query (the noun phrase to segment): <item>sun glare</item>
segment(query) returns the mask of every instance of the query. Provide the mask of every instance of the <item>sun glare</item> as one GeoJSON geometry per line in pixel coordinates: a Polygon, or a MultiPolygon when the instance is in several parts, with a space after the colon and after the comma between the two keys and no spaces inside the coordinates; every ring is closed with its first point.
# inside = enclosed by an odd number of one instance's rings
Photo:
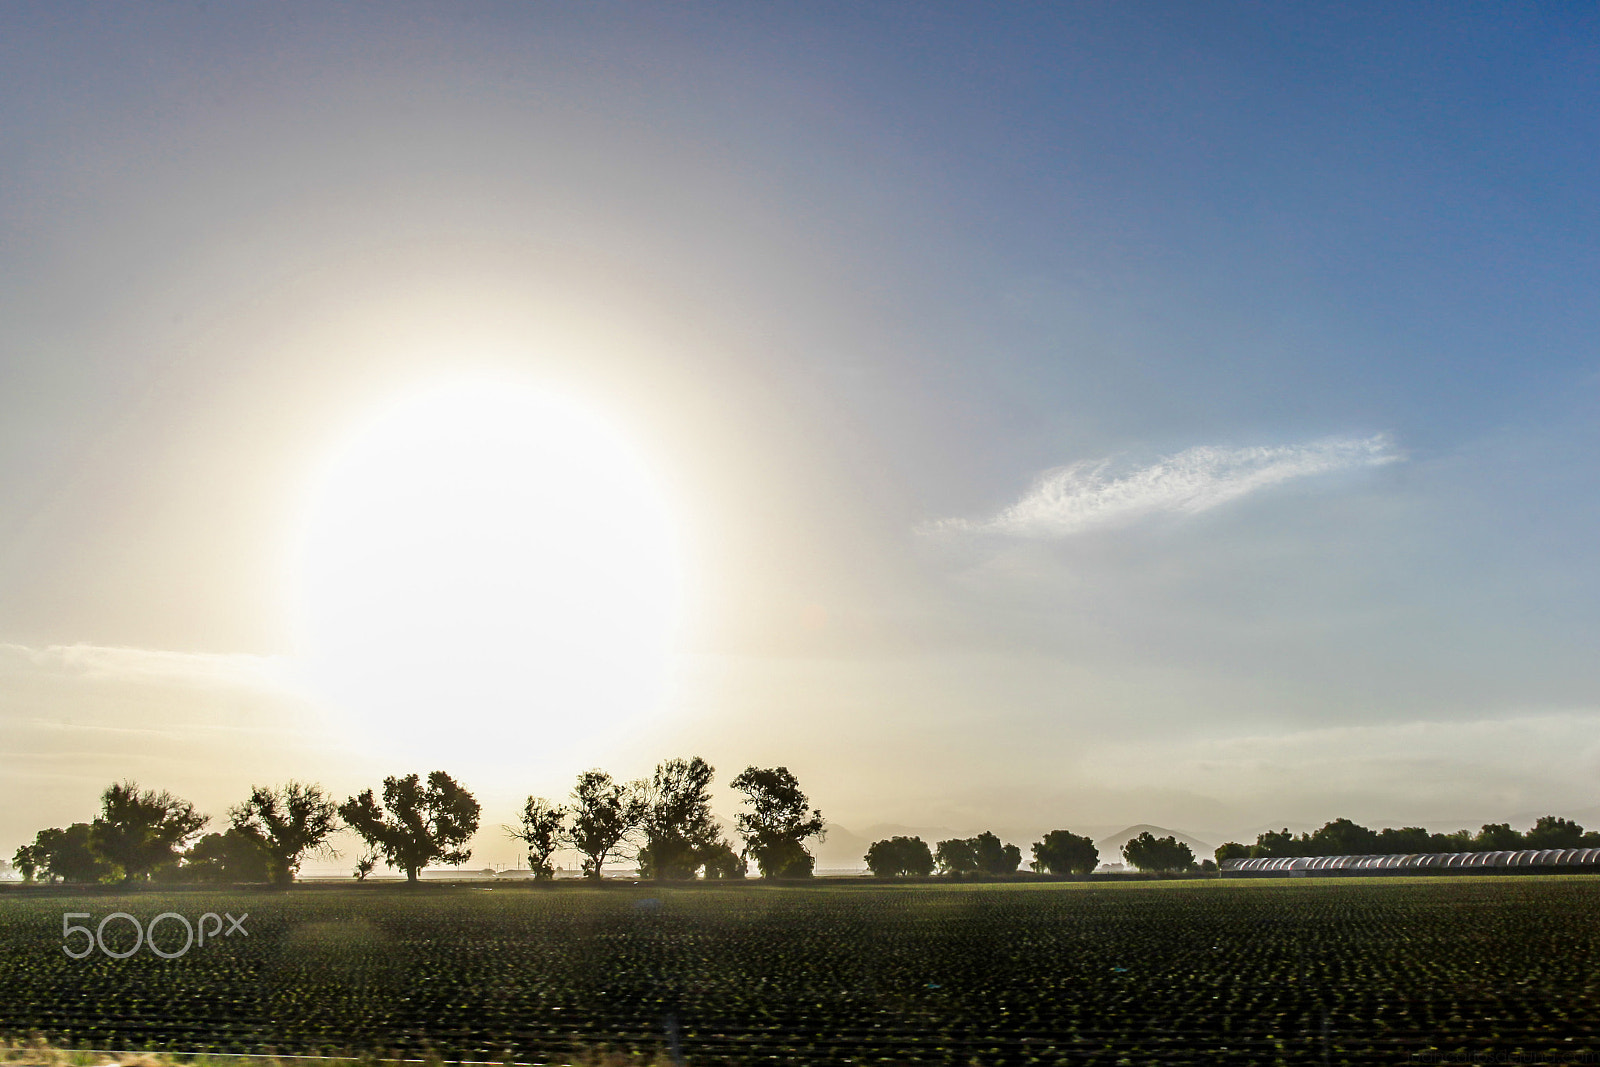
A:
{"type": "Polygon", "coordinates": [[[486,759],[551,750],[651,710],[659,700],[667,646],[678,617],[682,579],[675,525],[649,465],[634,445],[602,419],[569,400],[505,382],[471,382],[433,388],[405,396],[364,421],[327,462],[312,491],[299,546],[298,645],[307,682],[316,694],[347,714],[364,739],[405,754],[486,759]]]}

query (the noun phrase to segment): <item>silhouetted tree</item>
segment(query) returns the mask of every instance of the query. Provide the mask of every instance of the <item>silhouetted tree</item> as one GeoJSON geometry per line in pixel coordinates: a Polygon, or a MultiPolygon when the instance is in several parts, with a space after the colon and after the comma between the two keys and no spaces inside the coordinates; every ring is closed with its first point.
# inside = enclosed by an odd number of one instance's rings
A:
{"type": "Polygon", "coordinates": [[[943,874],[958,877],[975,873],[980,869],[973,839],[949,839],[936,843],[935,856],[939,872],[943,874]]]}
{"type": "Polygon", "coordinates": [[[358,860],[353,870],[353,877],[358,881],[364,881],[366,877],[370,875],[377,865],[378,855],[370,851],[363,854],[358,860]]]}
{"type": "Polygon", "coordinates": [[[1219,866],[1224,862],[1231,859],[1237,859],[1248,858],[1252,853],[1251,847],[1235,842],[1227,842],[1217,848],[1214,853],[1215,859],[1219,866]]]}
{"type": "Polygon", "coordinates": [[[381,809],[370,788],[344,802],[337,811],[346,824],[394,867],[405,871],[409,882],[418,882],[420,870],[430,861],[459,864],[469,860],[471,851],[462,847],[478,828],[480,807],[473,795],[442,770],[430,773],[425,787],[415,772],[402,778],[386,777],[383,784],[383,804],[381,809]]]}
{"type": "Polygon", "coordinates": [[[1419,854],[1437,851],[1434,838],[1426,829],[1419,827],[1404,827],[1399,829],[1385,828],[1377,833],[1375,843],[1369,851],[1375,854],[1419,854]]]}
{"type": "Polygon", "coordinates": [[[116,875],[114,868],[100,859],[91,846],[93,830],[89,823],[75,823],[64,829],[52,828],[39,831],[33,843],[17,849],[13,863],[29,882],[41,873],[50,880],[78,883],[89,883],[109,880],[116,875]]]}
{"type": "Polygon", "coordinates": [[[742,879],[746,877],[748,861],[725,840],[720,840],[704,852],[704,878],[709,879],[742,879]]]}
{"type": "Polygon", "coordinates": [[[38,841],[42,835],[63,832],[58,829],[51,829],[38,832],[34,843],[18,847],[13,856],[12,866],[21,875],[24,882],[32,883],[37,873],[44,867],[47,853],[38,841]]]}
{"type": "Polygon", "coordinates": [[[978,873],[1000,876],[1014,874],[1021,862],[1021,849],[1012,844],[1002,844],[999,838],[991,832],[986,831],[972,838],[939,841],[934,854],[941,874],[956,876],[978,873]]]}
{"type": "Polygon", "coordinates": [[[1122,854],[1127,862],[1145,871],[1182,871],[1195,869],[1196,864],[1195,857],[1187,844],[1179,841],[1173,836],[1156,839],[1148,830],[1124,844],[1122,854]]]}
{"type": "Polygon", "coordinates": [[[1435,832],[1429,835],[1429,850],[1438,853],[1454,853],[1474,851],[1476,847],[1475,835],[1465,829],[1446,833],[1435,832]]]}
{"type": "Polygon", "coordinates": [[[698,756],[688,760],[672,759],[660,763],[647,787],[643,825],[644,843],[638,854],[641,876],[658,879],[691,879],[704,864],[708,851],[720,841],[719,829],[710,809],[709,789],[715,770],[698,756]]]}
{"type": "Polygon", "coordinates": [[[913,876],[927,876],[934,870],[934,858],[927,844],[919,837],[898,836],[872,843],[864,858],[873,875],[878,877],[913,876]]]}
{"type": "Polygon", "coordinates": [[[564,839],[567,809],[552,804],[543,798],[529,796],[526,800],[519,828],[503,827],[509,837],[525,843],[531,872],[536,880],[547,880],[554,877],[554,870],[550,861],[564,839]]]}
{"type": "Polygon", "coordinates": [[[108,787],[102,795],[102,812],[92,825],[90,847],[100,859],[120,870],[124,881],[143,880],[157,867],[177,862],[179,850],[208,822],[208,817],[197,812],[192,804],[166,792],[142,791],[130,781],[108,787]]]}
{"type": "Polygon", "coordinates": [[[825,837],[825,824],[821,811],[812,808],[793,775],[784,767],[764,769],[751,766],[731,781],[731,787],[745,794],[745,803],[751,809],[737,815],[737,829],[745,841],[747,855],[754,858],[763,877],[774,878],[808,877],[813,873],[814,859],[803,844],[808,837],[825,837]]]}
{"type": "Polygon", "coordinates": [[[1015,873],[1021,863],[1021,852],[1019,847],[1013,844],[1002,844],[1001,840],[991,832],[985,831],[972,840],[979,870],[986,874],[997,876],[1002,876],[1015,873]]]}
{"type": "Polygon", "coordinates": [[[1269,831],[1261,833],[1251,851],[1251,857],[1279,858],[1306,855],[1303,837],[1299,840],[1286,828],[1280,831],[1269,831]]]}
{"type": "Polygon", "coordinates": [[[233,830],[252,840],[268,858],[268,880],[285,887],[293,882],[305,853],[333,854],[326,840],[339,827],[337,806],[318,785],[291,781],[279,790],[258,786],[253,787],[249,799],[228,811],[233,830]]]}
{"type": "Polygon", "coordinates": [[[1530,849],[1565,849],[1581,847],[1584,833],[1583,827],[1575,822],[1553,816],[1545,816],[1539,818],[1532,827],[1523,835],[1525,843],[1523,847],[1530,849]]]}
{"type": "Polygon", "coordinates": [[[225,833],[210,833],[202,837],[185,852],[183,865],[177,873],[177,880],[220,883],[257,883],[273,880],[273,859],[252,836],[230,827],[225,833]]]}
{"type": "Polygon", "coordinates": [[[1523,835],[1505,823],[1499,824],[1484,824],[1474,839],[1476,849],[1484,851],[1509,851],[1518,850],[1524,847],[1523,835]]]}
{"type": "MultiPolygon", "coordinates": [[[[1336,819],[1311,834],[1296,836],[1285,830],[1260,834],[1256,844],[1247,850],[1250,856],[1277,857],[1378,854],[1384,855],[1446,853],[1589,847],[1600,847],[1600,832],[1585,832],[1578,823],[1547,815],[1524,835],[1504,823],[1484,824],[1476,834],[1464,829],[1448,833],[1430,832],[1421,826],[1387,828],[1374,832],[1347,819],[1336,819]]],[[[1231,842],[1217,850],[1218,861],[1238,857],[1241,846],[1231,842]]]]}
{"type": "Polygon", "coordinates": [[[642,782],[618,783],[605,771],[593,769],[580,774],[573,792],[572,820],[566,840],[581,856],[584,876],[597,880],[602,878],[604,865],[608,858],[642,828],[646,810],[646,800],[642,782]]]}
{"type": "Polygon", "coordinates": [[[1346,818],[1338,818],[1326,824],[1311,834],[1308,842],[1309,850],[1302,855],[1360,855],[1373,853],[1377,848],[1378,835],[1373,831],[1346,818]]]}
{"type": "Polygon", "coordinates": [[[1047,871],[1053,874],[1089,874],[1096,868],[1099,858],[1095,843],[1088,837],[1074,834],[1066,830],[1053,830],[1045,835],[1043,841],[1034,843],[1031,850],[1034,857],[1031,866],[1036,871],[1047,871]]]}

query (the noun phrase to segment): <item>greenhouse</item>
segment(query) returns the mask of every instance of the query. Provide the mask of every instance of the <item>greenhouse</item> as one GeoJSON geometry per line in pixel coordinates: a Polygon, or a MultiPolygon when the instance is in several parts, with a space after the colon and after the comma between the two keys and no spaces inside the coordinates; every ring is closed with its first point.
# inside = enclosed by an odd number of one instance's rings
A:
{"type": "Polygon", "coordinates": [[[1409,854],[1238,858],[1221,861],[1222,875],[1288,875],[1318,873],[1370,873],[1412,871],[1455,871],[1497,869],[1600,868],[1600,848],[1559,849],[1409,854]]]}

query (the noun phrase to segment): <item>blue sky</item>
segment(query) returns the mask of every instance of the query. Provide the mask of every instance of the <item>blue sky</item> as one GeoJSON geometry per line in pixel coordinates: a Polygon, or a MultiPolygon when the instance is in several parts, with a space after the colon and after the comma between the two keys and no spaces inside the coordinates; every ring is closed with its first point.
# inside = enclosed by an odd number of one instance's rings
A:
{"type": "MultiPolygon", "coordinates": [[[[735,5],[135,7],[48,4],[13,7],[0,56],[0,626],[17,788],[48,798],[17,819],[75,819],[114,768],[202,797],[245,785],[118,749],[115,730],[156,728],[164,705],[225,732],[298,699],[238,680],[234,666],[292,656],[284,545],[317,458],[372,406],[419,383],[488,371],[583,396],[650,453],[698,562],[670,700],[639,722],[549,758],[495,789],[560,791],[582,759],[634,774],[682,747],[719,763],[788,762],[839,821],[971,828],[1156,822],[1220,834],[1294,820],[1488,821],[1599,804],[1596,504],[1597,17],[1572,5],[735,5]],[[100,724],[79,771],[46,725],[77,715],[100,724]]],[[[314,774],[327,747],[309,710],[307,732],[285,737],[273,773],[314,774]]]]}

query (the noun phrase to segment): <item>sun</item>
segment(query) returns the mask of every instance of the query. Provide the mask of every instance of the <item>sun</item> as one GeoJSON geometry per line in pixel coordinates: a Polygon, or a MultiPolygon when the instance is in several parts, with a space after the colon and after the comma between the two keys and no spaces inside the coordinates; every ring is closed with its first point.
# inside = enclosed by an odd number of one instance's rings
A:
{"type": "Polygon", "coordinates": [[[298,658],[308,687],[343,714],[366,743],[411,755],[484,759],[554,749],[652,710],[660,699],[665,660],[682,609],[683,573],[677,523],[643,450],[598,415],[564,396],[496,379],[442,384],[401,395],[360,420],[315,476],[296,549],[298,658]]]}

